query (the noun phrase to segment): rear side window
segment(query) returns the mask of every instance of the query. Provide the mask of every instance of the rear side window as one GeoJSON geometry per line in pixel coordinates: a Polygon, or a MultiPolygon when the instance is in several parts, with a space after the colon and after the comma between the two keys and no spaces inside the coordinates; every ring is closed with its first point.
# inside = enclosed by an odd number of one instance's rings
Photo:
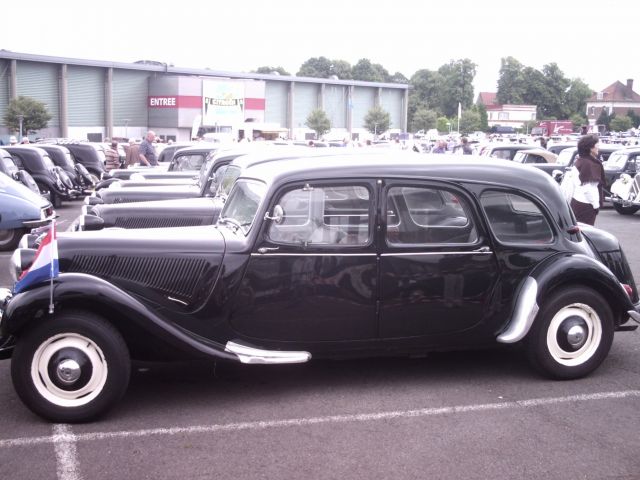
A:
{"type": "Polygon", "coordinates": [[[549,223],[542,210],[533,201],[518,194],[498,191],[487,191],[481,195],[481,204],[493,233],[498,240],[504,243],[533,244],[547,244],[553,241],[553,232],[549,223]]]}
{"type": "Polygon", "coordinates": [[[410,187],[393,187],[389,189],[387,197],[387,242],[391,245],[465,244],[477,242],[478,236],[465,201],[458,195],[447,190],[429,187],[410,187]]]}

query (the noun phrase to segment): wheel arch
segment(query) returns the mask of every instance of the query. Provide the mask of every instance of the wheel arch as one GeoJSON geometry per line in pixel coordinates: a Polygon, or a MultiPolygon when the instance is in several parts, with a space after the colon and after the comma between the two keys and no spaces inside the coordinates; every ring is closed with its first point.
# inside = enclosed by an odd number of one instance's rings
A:
{"type": "Polygon", "coordinates": [[[34,322],[50,319],[55,320],[55,311],[87,311],[98,315],[110,323],[120,332],[131,351],[133,358],[136,354],[151,353],[142,351],[143,347],[149,347],[153,344],[169,346],[182,352],[199,357],[211,357],[228,360],[237,360],[236,356],[224,351],[224,346],[210,341],[206,343],[173,324],[170,320],[163,317],[136,298],[114,285],[100,278],[91,275],[78,273],[65,273],[54,279],[54,313],[49,315],[50,287],[48,283],[19,294],[12,298],[7,306],[3,320],[3,332],[19,338],[20,332],[34,322]]]}

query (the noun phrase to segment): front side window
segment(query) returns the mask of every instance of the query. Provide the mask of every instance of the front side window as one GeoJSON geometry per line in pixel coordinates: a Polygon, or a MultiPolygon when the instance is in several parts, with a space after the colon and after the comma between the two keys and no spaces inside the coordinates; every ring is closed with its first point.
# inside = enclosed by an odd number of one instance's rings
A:
{"type": "Polygon", "coordinates": [[[531,200],[518,194],[499,191],[487,191],[482,194],[481,199],[482,206],[488,220],[491,229],[498,240],[504,243],[533,244],[547,244],[553,242],[553,233],[551,227],[541,209],[531,200]]]}
{"type": "Polygon", "coordinates": [[[478,238],[477,232],[469,214],[469,209],[465,200],[456,194],[447,190],[429,187],[391,187],[387,195],[387,242],[392,245],[449,244],[468,244],[477,242],[478,238]]]}
{"type": "Polygon", "coordinates": [[[229,227],[245,235],[248,233],[254,220],[259,207],[264,197],[266,189],[266,185],[260,182],[248,181],[237,182],[220,214],[218,224],[229,227]]]}
{"type": "Polygon", "coordinates": [[[198,171],[201,167],[204,161],[204,154],[189,154],[187,155],[180,155],[174,158],[174,171],[198,171]]]}
{"type": "Polygon", "coordinates": [[[499,150],[495,150],[491,155],[492,157],[497,158],[508,160],[512,159],[511,158],[511,150],[501,149],[499,150]]]}
{"type": "Polygon", "coordinates": [[[310,245],[364,245],[368,243],[370,235],[371,197],[367,187],[359,185],[317,186],[306,185],[285,192],[276,203],[282,208],[283,216],[281,221],[272,223],[268,232],[269,241],[278,243],[310,245]]]}
{"type": "Polygon", "coordinates": [[[624,167],[628,159],[628,154],[620,151],[612,152],[607,161],[603,164],[604,170],[618,170],[624,167]]]}

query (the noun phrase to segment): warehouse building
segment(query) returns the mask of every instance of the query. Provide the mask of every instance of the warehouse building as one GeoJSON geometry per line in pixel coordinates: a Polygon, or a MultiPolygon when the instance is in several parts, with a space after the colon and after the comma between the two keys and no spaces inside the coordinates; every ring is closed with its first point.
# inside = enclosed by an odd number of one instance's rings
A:
{"type": "MultiPolygon", "coordinates": [[[[176,67],[156,62],[119,63],[26,54],[0,50],[0,119],[4,116],[10,100],[19,96],[27,96],[44,103],[52,117],[47,128],[31,134],[32,139],[36,137],[65,137],[98,141],[108,138],[142,137],[149,128],[165,140],[183,141],[206,132],[238,138],[246,135],[298,139],[310,138],[311,131],[304,125],[309,113],[318,107],[324,110],[331,122],[332,130],[329,136],[336,138],[361,138],[365,135],[364,118],[371,108],[378,105],[391,115],[391,128],[407,131],[408,84],[382,83],[231,72],[176,67]]],[[[0,136],[6,142],[9,136],[15,134],[0,120],[0,136]]]]}

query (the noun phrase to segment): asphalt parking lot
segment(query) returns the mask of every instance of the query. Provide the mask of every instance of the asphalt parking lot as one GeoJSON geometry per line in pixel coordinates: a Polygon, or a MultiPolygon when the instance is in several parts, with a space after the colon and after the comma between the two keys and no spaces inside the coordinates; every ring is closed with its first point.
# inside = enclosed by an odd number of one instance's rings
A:
{"type": "MultiPolygon", "coordinates": [[[[3,414],[0,436],[1,478],[78,480],[83,479],[181,479],[212,478],[409,479],[516,479],[640,479],[640,332],[617,333],[608,359],[594,374],[582,380],[564,382],[545,380],[532,371],[517,348],[486,351],[440,353],[421,358],[397,358],[273,366],[215,365],[211,364],[137,365],[125,398],[108,416],[94,423],[75,425],[53,425],[39,419],[23,406],[10,384],[10,361],[0,361],[0,402],[3,414]]],[[[640,224],[640,214],[624,218],[609,208],[602,212],[595,224],[619,236],[637,281],[640,281],[640,250],[636,245],[640,224]]],[[[0,286],[9,286],[8,268],[9,252],[0,254],[0,286]]],[[[70,221],[79,209],[79,202],[60,208],[61,221],[70,221]]]]}

